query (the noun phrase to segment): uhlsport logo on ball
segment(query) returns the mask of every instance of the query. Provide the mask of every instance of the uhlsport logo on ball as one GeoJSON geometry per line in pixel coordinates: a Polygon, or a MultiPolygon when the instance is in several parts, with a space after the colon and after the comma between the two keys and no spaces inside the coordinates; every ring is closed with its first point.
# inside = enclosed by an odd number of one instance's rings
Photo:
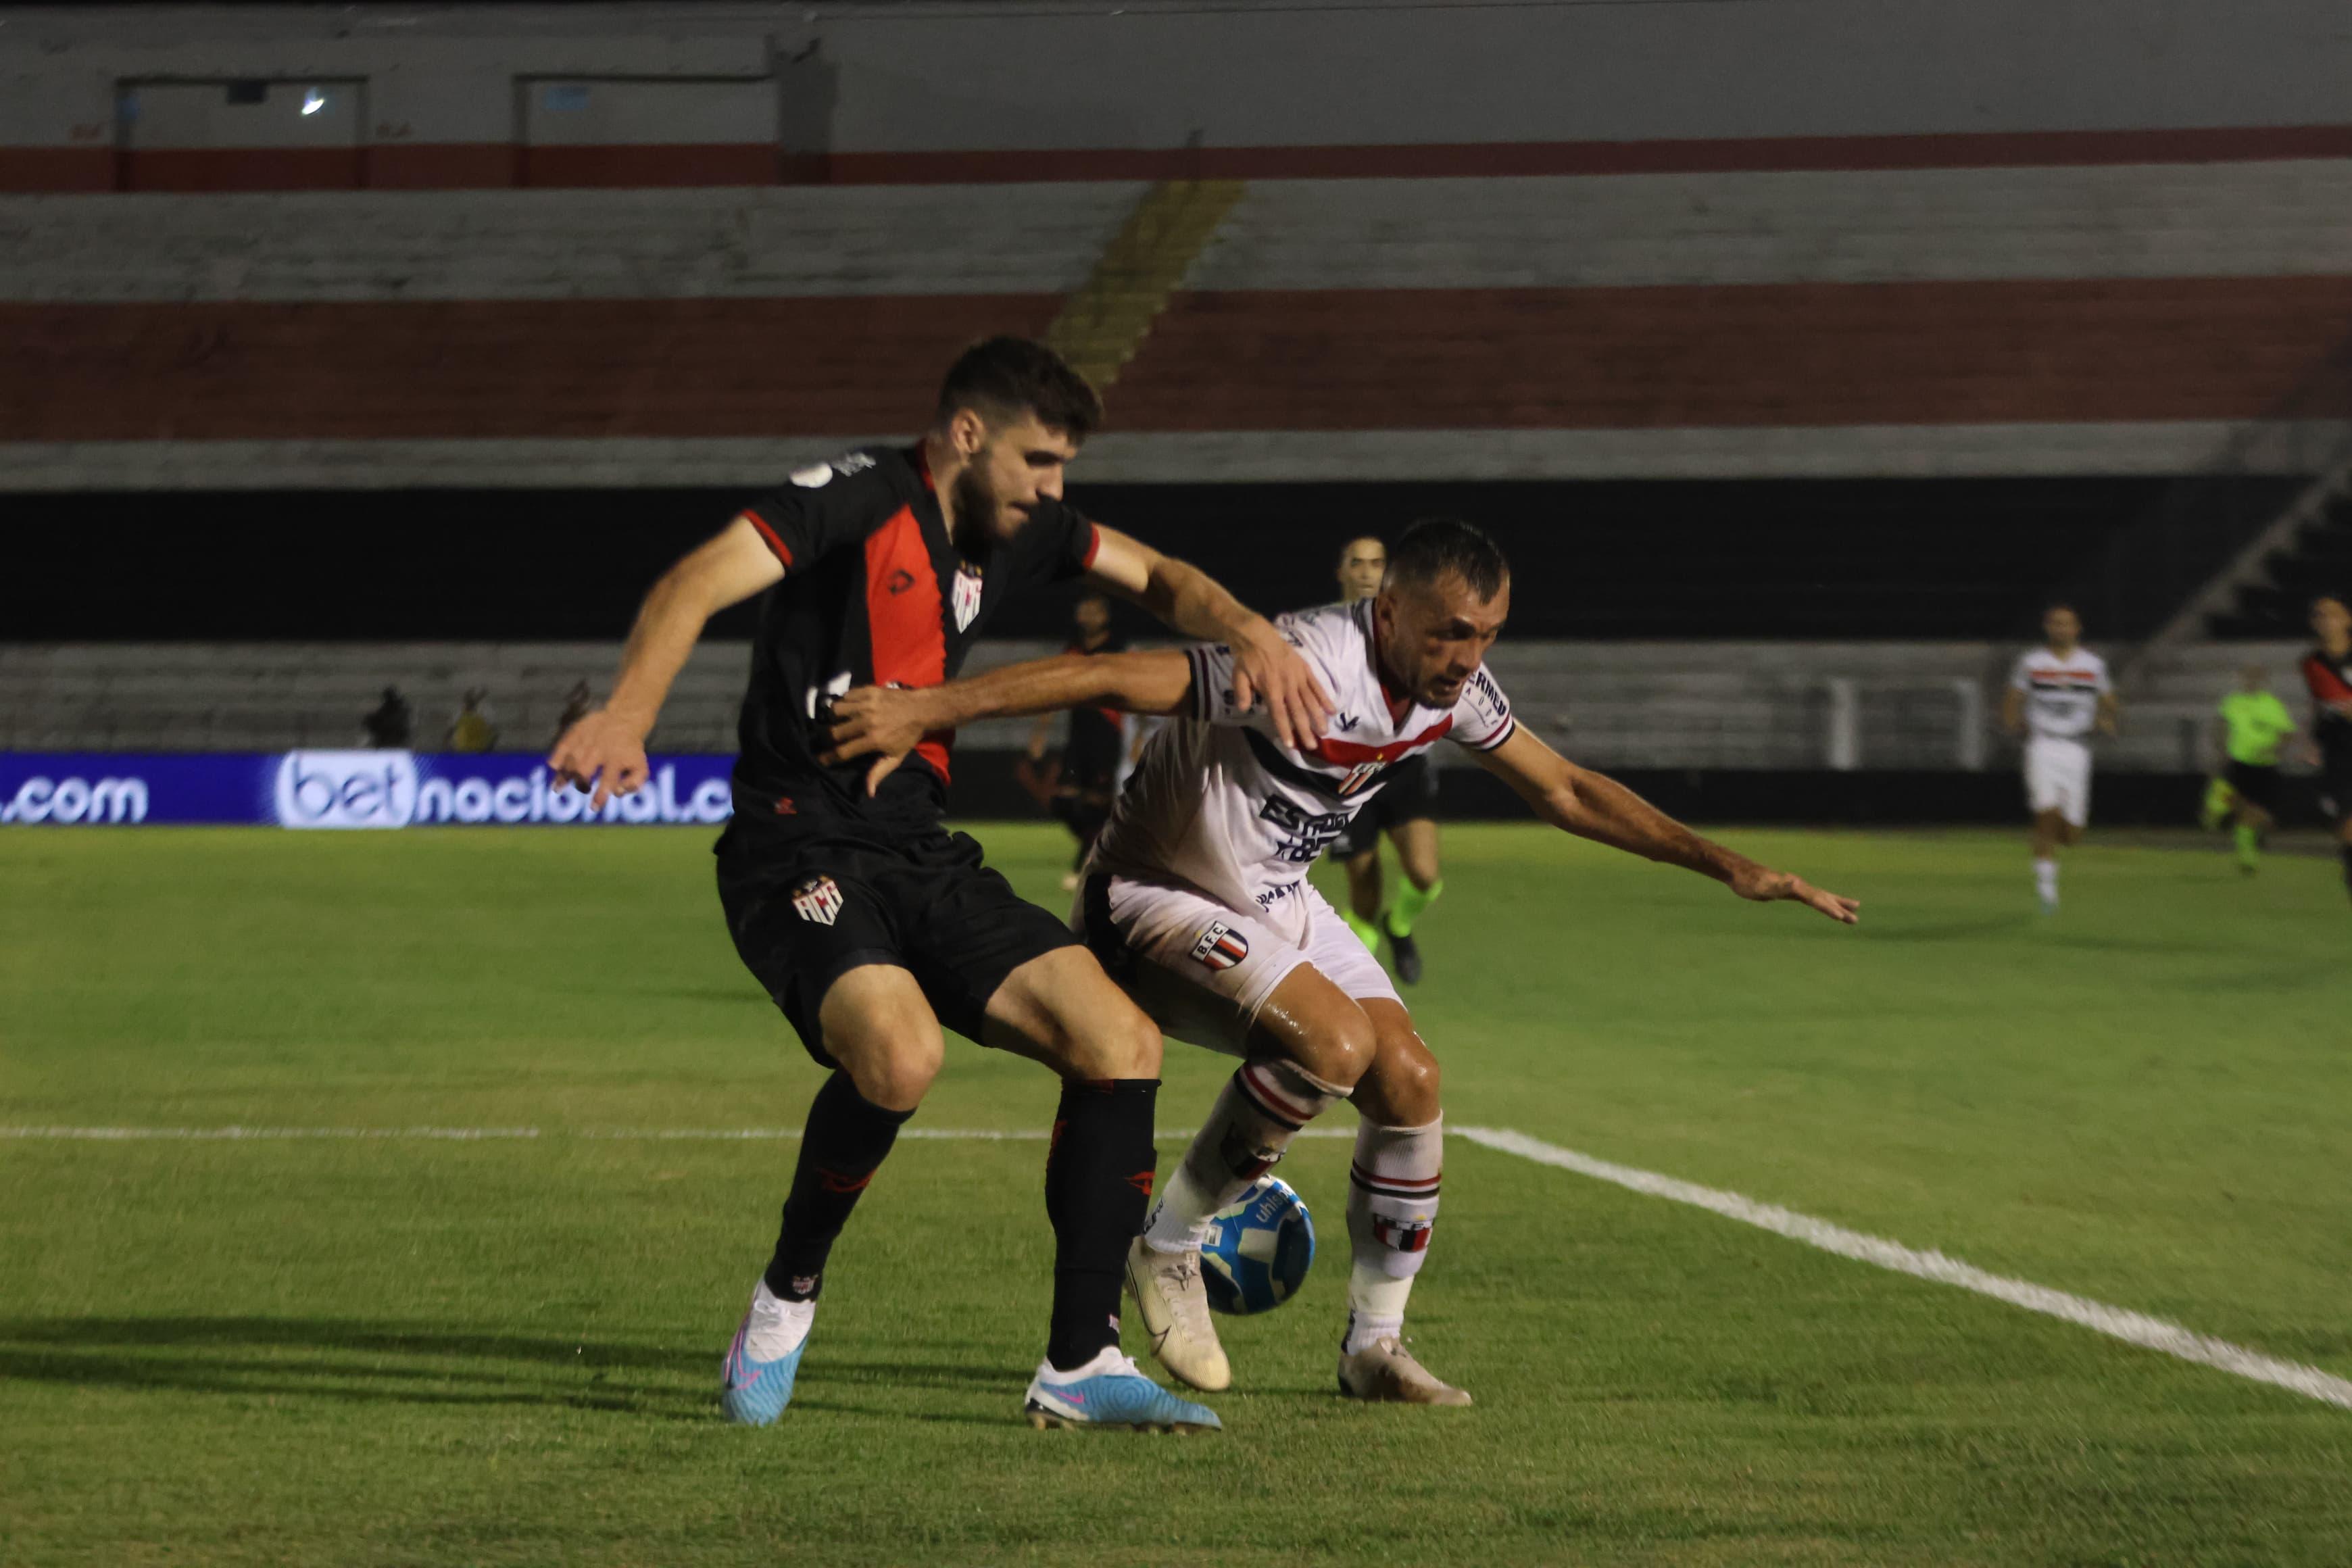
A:
{"type": "Polygon", "coordinates": [[[1314,1257],[1315,1238],[1310,1212],[1301,1196],[1283,1180],[1266,1175],[1254,1184],[1236,1203],[1215,1215],[1202,1248],[1202,1277],[1211,1307],[1220,1312],[1243,1316],[1269,1310],[1288,1300],[1307,1275],[1314,1257]]]}

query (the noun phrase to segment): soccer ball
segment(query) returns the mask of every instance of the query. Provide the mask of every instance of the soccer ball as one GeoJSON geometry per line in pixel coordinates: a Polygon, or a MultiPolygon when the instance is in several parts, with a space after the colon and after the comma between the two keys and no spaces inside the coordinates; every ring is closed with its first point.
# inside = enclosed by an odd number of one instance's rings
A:
{"type": "Polygon", "coordinates": [[[1315,1238],[1311,1215],[1300,1195],[1286,1183],[1271,1175],[1259,1178],[1236,1203],[1215,1215],[1202,1252],[1203,1281],[1211,1308],[1225,1314],[1244,1315],[1268,1311],[1290,1298],[1305,1277],[1315,1255],[1315,1238]]]}

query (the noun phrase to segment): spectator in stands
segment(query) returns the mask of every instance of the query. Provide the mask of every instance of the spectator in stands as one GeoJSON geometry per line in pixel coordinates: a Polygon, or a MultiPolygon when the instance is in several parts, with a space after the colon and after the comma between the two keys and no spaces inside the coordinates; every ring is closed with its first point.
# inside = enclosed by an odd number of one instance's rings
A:
{"type": "Polygon", "coordinates": [[[469,689],[465,692],[462,710],[448,728],[445,743],[449,751],[457,752],[488,752],[495,748],[499,732],[486,712],[487,689],[469,689]]]}
{"type": "Polygon", "coordinates": [[[395,686],[386,686],[377,707],[362,719],[368,746],[378,749],[405,749],[410,745],[413,732],[413,711],[410,704],[395,686]]]}
{"type": "Polygon", "coordinates": [[[561,741],[561,737],[593,708],[594,701],[589,682],[584,679],[576,682],[568,691],[551,746],[561,741]]]}

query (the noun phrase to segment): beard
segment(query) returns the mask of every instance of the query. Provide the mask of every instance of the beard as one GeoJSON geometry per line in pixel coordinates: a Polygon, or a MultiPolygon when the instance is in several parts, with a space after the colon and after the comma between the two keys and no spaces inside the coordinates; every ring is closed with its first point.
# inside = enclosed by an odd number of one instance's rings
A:
{"type": "Polygon", "coordinates": [[[966,467],[952,482],[951,492],[956,516],[962,521],[964,537],[957,542],[959,550],[976,563],[984,563],[996,545],[1025,519],[1008,516],[997,491],[977,464],[966,467]]]}

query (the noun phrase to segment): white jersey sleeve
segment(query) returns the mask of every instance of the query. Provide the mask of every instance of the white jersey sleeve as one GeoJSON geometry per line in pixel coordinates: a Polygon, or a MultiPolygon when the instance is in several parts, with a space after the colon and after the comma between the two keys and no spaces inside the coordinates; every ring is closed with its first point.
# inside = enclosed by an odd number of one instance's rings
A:
{"type": "Polygon", "coordinates": [[[1517,728],[1509,701],[1483,663],[1470,677],[1451,712],[1452,725],[1447,737],[1463,745],[1480,752],[1493,751],[1507,742],[1517,728]]]}
{"type": "Polygon", "coordinates": [[[2030,674],[2033,655],[2030,652],[2021,654],[2013,663],[2009,682],[2010,688],[2021,691],[2031,691],[2033,684],[2030,674]]]}

